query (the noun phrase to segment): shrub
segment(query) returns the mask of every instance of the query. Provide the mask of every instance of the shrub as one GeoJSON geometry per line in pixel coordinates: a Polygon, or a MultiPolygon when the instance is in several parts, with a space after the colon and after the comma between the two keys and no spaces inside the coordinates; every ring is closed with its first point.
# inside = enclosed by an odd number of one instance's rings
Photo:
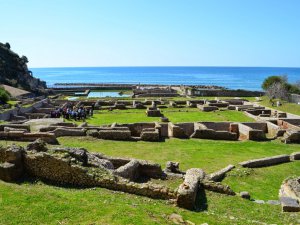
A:
{"type": "Polygon", "coordinates": [[[10,98],[10,95],[7,91],[0,87],[0,102],[6,103],[10,98]]]}

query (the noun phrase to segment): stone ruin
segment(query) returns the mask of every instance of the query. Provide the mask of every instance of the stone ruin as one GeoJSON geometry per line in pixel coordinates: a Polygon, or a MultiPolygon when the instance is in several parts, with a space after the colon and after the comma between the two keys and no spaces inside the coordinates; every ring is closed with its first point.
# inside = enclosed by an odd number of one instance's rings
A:
{"type": "Polygon", "coordinates": [[[290,178],[285,180],[281,186],[280,190],[279,191],[279,197],[283,212],[300,212],[300,204],[299,206],[300,200],[300,177],[296,177],[298,178],[290,178]]]}
{"type": "MultiPolygon", "coordinates": [[[[58,142],[56,138],[64,136],[90,136],[96,138],[110,140],[135,141],[162,141],[166,138],[193,138],[219,140],[228,140],[232,141],[243,140],[264,141],[279,138],[285,143],[300,143],[300,127],[290,123],[296,123],[300,120],[281,120],[283,119],[261,122],[246,122],[240,123],[234,122],[191,122],[183,123],[161,122],[139,123],[118,124],[116,123],[109,125],[98,126],[88,125],[86,122],[79,125],[69,122],[62,122],[50,123],[45,126],[37,120],[30,120],[24,123],[20,122],[13,122],[0,125],[0,140],[27,141],[33,141],[37,138],[41,138],[48,143],[54,144],[58,142]],[[31,132],[29,127],[33,124],[39,124],[36,132],[31,132]]],[[[169,121],[165,117],[163,121],[169,121]]],[[[42,119],[45,121],[53,119],[42,119]]]]}
{"type": "Polygon", "coordinates": [[[156,102],[153,101],[151,107],[148,107],[146,111],[146,115],[149,117],[163,117],[163,115],[160,110],[161,109],[157,108],[156,102]]]}
{"type": "Polygon", "coordinates": [[[100,187],[109,189],[158,199],[171,200],[181,207],[192,210],[197,209],[197,197],[200,191],[209,190],[230,195],[236,194],[228,187],[214,181],[207,176],[203,170],[195,168],[190,169],[185,172],[180,172],[178,163],[168,162],[166,169],[167,173],[162,170],[160,165],[143,160],[112,157],[106,156],[100,153],[92,153],[82,148],[62,148],[60,147],[48,148],[44,141],[38,140],[30,144],[25,148],[19,146],[13,145],[6,148],[0,148],[0,179],[7,182],[13,182],[17,181],[25,175],[46,181],[54,184],[63,185],[70,185],[80,187],[100,187]],[[162,180],[171,179],[178,179],[183,180],[182,184],[177,188],[173,189],[161,184],[155,184],[149,181],[149,179],[158,179],[162,180]]]}

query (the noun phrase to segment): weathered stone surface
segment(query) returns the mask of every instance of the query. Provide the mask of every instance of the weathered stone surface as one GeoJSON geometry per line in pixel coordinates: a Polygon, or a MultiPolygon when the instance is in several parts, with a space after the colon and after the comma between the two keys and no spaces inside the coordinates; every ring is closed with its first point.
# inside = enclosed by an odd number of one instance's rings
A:
{"type": "Polygon", "coordinates": [[[226,172],[227,173],[233,169],[234,168],[236,167],[233,165],[228,165],[228,166],[218,171],[213,173],[208,176],[209,178],[210,179],[214,181],[220,181],[226,176],[226,172]]]}
{"type": "Polygon", "coordinates": [[[5,128],[12,128],[20,130],[20,129],[23,130],[28,130],[26,131],[30,132],[30,127],[29,125],[21,124],[0,124],[0,131],[4,131],[5,128]]]}
{"type": "Polygon", "coordinates": [[[162,117],[163,116],[160,111],[159,109],[152,109],[148,108],[146,111],[146,115],[149,117],[162,117]]]}
{"type": "Polygon", "coordinates": [[[296,177],[298,178],[291,178],[284,181],[283,182],[279,191],[279,197],[288,197],[293,198],[299,201],[300,201],[300,177],[296,177]]]}
{"type": "Polygon", "coordinates": [[[161,164],[155,163],[151,163],[145,160],[138,160],[140,165],[139,168],[139,172],[141,176],[144,176],[157,179],[160,179],[165,177],[160,165],[161,164]]]}
{"type": "Polygon", "coordinates": [[[194,138],[205,139],[222,140],[237,140],[238,138],[238,134],[236,133],[231,132],[227,131],[215,131],[211,129],[198,129],[189,137],[194,138]]]}
{"type": "Polygon", "coordinates": [[[298,212],[300,211],[300,207],[298,202],[297,199],[296,199],[289,197],[281,197],[280,200],[282,208],[282,211],[285,212],[298,212]]]}
{"type": "Polygon", "coordinates": [[[240,197],[242,197],[242,198],[250,200],[250,196],[249,192],[245,191],[243,191],[239,193],[240,197]]]}
{"type": "Polygon", "coordinates": [[[38,139],[35,141],[27,145],[26,150],[31,150],[39,152],[46,152],[48,149],[46,144],[44,140],[43,142],[43,140],[39,138],[40,139],[38,139]]]}
{"type": "Polygon", "coordinates": [[[27,129],[15,128],[8,127],[4,127],[4,132],[16,132],[14,131],[20,132],[24,132],[24,133],[29,131],[27,129]]]}
{"type": "Polygon", "coordinates": [[[120,167],[114,171],[114,174],[130,180],[135,180],[139,177],[139,173],[138,169],[140,165],[138,160],[132,160],[131,161],[123,166],[120,167]]]}
{"type": "Polygon", "coordinates": [[[299,131],[295,130],[287,130],[284,134],[282,141],[287,144],[292,143],[300,143],[300,131],[298,130],[299,131]]]}
{"type": "Polygon", "coordinates": [[[177,205],[180,207],[192,210],[195,209],[195,202],[200,185],[199,186],[200,180],[204,179],[205,175],[204,171],[201,169],[193,168],[186,171],[185,179],[183,183],[179,186],[177,193],[177,205]]]}
{"type": "Polygon", "coordinates": [[[290,162],[290,156],[288,155],[280,155],[276,156],[257,159],[246,161],[240,163],[238,164],[244,167],[254,168],[257,167],[263,167],[270,166],[278,164],[290,162]]]}
{"type": "Polygon", "coordinates": [[[276,200],[269,200],[265,203],[272,205],[280,205],[280,201],[276,200]]]}
{"type": "Polygon", "coordinates": [[[265,204],[265,201],[263,200],[255,200],[252,202],[254,202],[258,204],[265,204]]]}
{"type": "Polygon", "coordinates": [[[141,133],[141,140],[143,141],[147,141],[156,142],[160,140],[159,131],[157,129],[153,129],[149,128],[151,129],[143,129],[143,131],[141,133]]]}
{"type": "Polygon", "coordinates": [[[291,160],[300,160],[300,152],[295,152],[291,154],[290,157],[291,160]]]}
{"type": "Polygon", "coordinates": [[[114,168],[113,164],[108,160],[106,159],[99,158],[99,156],[97,154],[87,153],[88,161],[88,165],[95,167],[103,167],[107,169],[113,170],[114,168]]]}
{"type": "Polygon", "coordinates": [[[25,150],[19,146],[13,145],[6,149],[4,148],[0,148],[0,179],[11,182],[16,180],[22,176],[23,174],[22,156],[22,152],[25,150]]]}
{"type": "Polygon", "coordinates": [[[94,129],[90,130],[87,130],[86,135],[89,136],[97,138],[99,138],[99,134],[98,130],[94,129]]]}
{"type": "Polygon", "coordinates": [[[99,137],[100,139],[115,140],[131,140],[131,132],[128,130],[100,130],[99,133],[99,137]]]}
{"type": "Polygon", "coordinates": [[[211,181],[213,180],[204,179],[201,184],[206,189],[215,192],[223,194],[231,195],[235,195],[235,192],[227,185],[223,185],[222,183],[211,181]]]}
{"type": "Polygon", "coordinates": [[[204,112],[208,112],[215,111],[219,109],[217,106],[210,106],[197,104],[197,108],[204,112]]]}
{"type": "Polygon", "coordinates": [[[58,128],[53,131],[53,133],[54,133],[56,137],[69,136],[86,136],[86,130],[82,129],[81,130],[75,129],[58,128]]]}
{"type": "Polygon", "coordinates": [[[184,172],[180,171],[179,166],[179,162],[176,162],[168,161],[166,164],[165,172],[172,173],[184,174],[182,173],[184,172]]]}
{"type": "Polygon", "coordinates": [[[184,221],[181,215],[173,213],[174,214],[172,214],[168,217],[171,222],[178,225],[180,224],[184,224],[184,221]]]}

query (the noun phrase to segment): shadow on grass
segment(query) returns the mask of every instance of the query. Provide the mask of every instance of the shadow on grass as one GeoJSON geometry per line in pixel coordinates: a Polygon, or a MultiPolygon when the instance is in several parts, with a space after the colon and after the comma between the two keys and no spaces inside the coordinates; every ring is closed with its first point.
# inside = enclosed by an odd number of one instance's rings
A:
{"type": "Polygon", "coordinates": [[[197,194],[195,204],[196,204],[195,207],[195,211],[197,212],[206,211],[208,208],[207,199],[205,191],[206,190],[202,187],[200,187],[197,194]]]}

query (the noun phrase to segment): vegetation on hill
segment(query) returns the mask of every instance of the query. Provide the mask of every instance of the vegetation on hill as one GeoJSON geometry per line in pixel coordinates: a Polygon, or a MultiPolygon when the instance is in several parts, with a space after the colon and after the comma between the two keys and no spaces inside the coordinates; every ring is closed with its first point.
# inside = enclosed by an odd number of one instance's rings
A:
{"type": "Polygon", "coordinates": [[[26,56],[21,57],[10,49],[10,44],[8,43],[4,44],[0,43],[0,84],[4,84],[19,88],[24,89],[31,92],[38,93],[43,93],[46,87],[46,83],[32,76],[32,72],[28,70],[27,64],[28,60],[26,56]]]}
{"type": "Polygon", "coordinates": [[[3,103],[7,103],[8,102],[10,98],[10,94],[5,90],[1,87],[0,88],[0,104],[3,103]]]}

